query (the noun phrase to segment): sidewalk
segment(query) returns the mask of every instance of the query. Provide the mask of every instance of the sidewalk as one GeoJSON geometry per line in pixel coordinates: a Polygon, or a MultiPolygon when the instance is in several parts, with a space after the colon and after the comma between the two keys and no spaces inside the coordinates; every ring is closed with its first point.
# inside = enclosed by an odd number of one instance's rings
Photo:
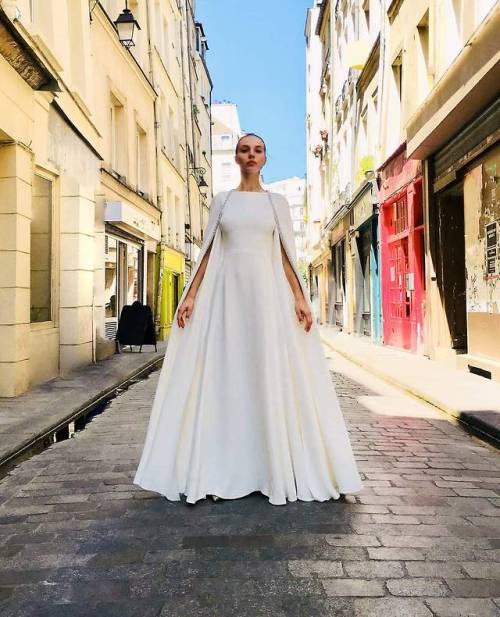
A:
{"type": "Polygon", "coordinates": [[[57,430],[65,426],[70,421],[82,415],[91,408],[105,402],[117,388],[160,365],[165,353],[167,343],[159,341],[156,353],[152,346],[146,346],[141,353],[137,351],[131,352],[127,350],[106,360],[83,367],[64,378],[60,377],[34,387],[24,394],[15,398],[0,398],[0,472],[10,466],[16,461],[29,455],[30,451],[40,447],[57,430]]]}
{"type": "Polygon", "coordinates": [[[500,384],[473,374],[444,366],[435,361],[387,346],[374,343],[367,338],[354,336],[339,332],[332,326],[318,324],[318,329],[324,343],[343,356],[377,376],[434,406],[464,423],[490,441],[500,445],[500,384]]]}

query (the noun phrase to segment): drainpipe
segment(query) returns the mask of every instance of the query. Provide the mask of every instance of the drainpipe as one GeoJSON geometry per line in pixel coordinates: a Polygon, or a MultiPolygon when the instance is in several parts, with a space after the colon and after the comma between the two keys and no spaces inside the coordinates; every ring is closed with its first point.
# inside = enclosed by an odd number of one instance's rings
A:
{"type": "MultiPolygon", "coordinates": [[[[384,103],[385,98],[386,62],[386,15],[383,3],[380,3],[380,52],[378,86],[378,129],[376,150],[378,159],[377,166],[381,164],[382,152],[383,132],[385,124],[382,111],[385,108],[384,103]]],[[[382,250],[381,231],[383,213],[382,206],[379,199],[378,209],[377,230],[377,245],[379,268],[379,287],[378,291],[379,297],[378,309],[379,319],[379,342],[384,344],[384,325],[383,302],[382,250]]],[[[377,198],[378,196],[378,183],[377,185],[377,198]]]]}
{"type": "MultiPolygon", "coordinates": [[[[156,96],[154,102],[154,126],[155,148],[155,161],[157,205],[160,210],[161,237],[159,245],[158,283],[156,301],[154,309],[156,331],[161,333],[161,306],[163,283],[164,257],[166,243],[167,212],[166,214],[164,207],[163,189],[160,176],[160,163],[161,149],[160,120],[159,97],[156,96]]],[[[156,89],[153,54],[153,48],[151,38],[152,27],[151,10],[151,1],[147,0],[146,4],[148,39],[148,53],[149,77],[154,89],[156,89]]]]}
{"type": "MultiPolygon", "coordinates": [[[[186,0],[186,9],[187,13],[186,18],[186,29],[188,60],[189,93],[191,124],[191,139],[193,159],[193,167],[197,166],[195,131],[195,115],[193,112],[193,104],[195,103],[193,95],[192,63],[190,41],[191,43],[190,28],[191,22],[194,22],[190,0],[186,0]]],[[[203,229],[203,212],[201,207],[199,207],[200,229],[203,229]]],[[[198,188],[198,198],[199,206],[201,205],[201,201],[199,197],[200,192],[198,188]]],[[[188,170],[188,183],[189,181],[189,168],[188,170]]]]}
{"type": "MultiPolygon", "coordinates": [[[[186,192],[188,217],[190,228],[190,237],[188,258],[190,263],[190,271],[192,267],[192,237],[191,214],[191,200],[189,176],[189,168],[190,164],[189,160],[188,143],[187,109],[186,108],[187,103],[186,98],[185,75],[186,75],[185,66],[185,53],[183,41],[183,27],[182,20],[181,18],[180,29],[181,53],[182,90],[183,94],[184,136],[185,142],[186,172],[186,192]]],[[[185,0],[182,6],[183,10],[181,13],[186,22],[186,28],[187,30],[188,10],[188,4],[189,0],[185,0]]],[[[189,46],[189,42],[186,40],[187,50],[189,46]]]]}

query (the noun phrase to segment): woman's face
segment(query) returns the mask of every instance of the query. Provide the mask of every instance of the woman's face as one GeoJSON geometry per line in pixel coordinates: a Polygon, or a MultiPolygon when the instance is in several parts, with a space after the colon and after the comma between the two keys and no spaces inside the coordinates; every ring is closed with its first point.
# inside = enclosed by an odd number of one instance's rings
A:
{"type": "Polygon", "coordinates": [[[249,174],[259,174],[266,161],[265,146],[260,138],[253,136],[245,136],[240,140],[237,154],[235,154],[235,161],[240,167],[242,173],[246,175],[249,174]]]}

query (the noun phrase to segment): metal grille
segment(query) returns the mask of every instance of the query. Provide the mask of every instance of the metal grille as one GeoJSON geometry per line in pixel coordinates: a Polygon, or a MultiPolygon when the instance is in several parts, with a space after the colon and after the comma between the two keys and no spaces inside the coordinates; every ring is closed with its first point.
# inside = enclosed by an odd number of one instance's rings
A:
{"type": "Polygon", "coordinates": [[[107,321],[105,324],[105,336],[107,339],[114,340],[116,335],[117,329],[117,322],[115,321],[107,321]]]}
{"type": "Polygon", "coordinates": [[[406,230],[408,226],[407,199],[406,201],[406,196],[394,203],[394,233],[398,234],[406,230]]]}

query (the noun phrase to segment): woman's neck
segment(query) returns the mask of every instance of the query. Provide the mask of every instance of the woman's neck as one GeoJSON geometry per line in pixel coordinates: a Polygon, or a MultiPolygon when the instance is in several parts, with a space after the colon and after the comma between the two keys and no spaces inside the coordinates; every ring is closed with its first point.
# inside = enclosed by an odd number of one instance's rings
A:
{"type": "Polygon", "coordinates": [[[240,191],[255,192],[261,192],[264,190],[261,185],[259,178],[249,178],[241,177],[240,182],[236,190],[240,191]]]}

